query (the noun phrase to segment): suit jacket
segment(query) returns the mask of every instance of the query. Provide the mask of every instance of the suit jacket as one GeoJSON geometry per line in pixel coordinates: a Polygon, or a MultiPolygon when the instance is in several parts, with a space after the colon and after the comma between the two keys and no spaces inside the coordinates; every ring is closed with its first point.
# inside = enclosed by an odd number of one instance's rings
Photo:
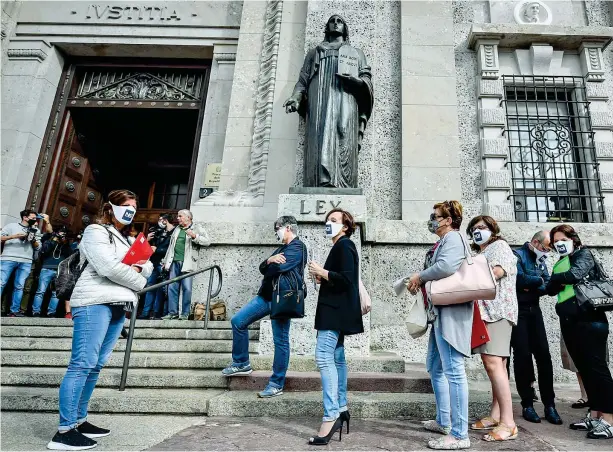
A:
{"type": "Polygon", "coordinates": [[[517,278],[516,283],[518,304],[521,306],[537,305],[541,296],[547,295],[546,287],[550,277],[547,266],[536,262],[536,256],[534,252],[530,250],[529,243],[525,243],[522,247],[513,251],[518,258],[517,263],[517,278]]]}
{"type": "Polygon", "coordinates": [[[333,245],[323,268],[329,271],[329,280],[322,280],[320,288],[315,320],[315,330],[329,330],[338,331],[345,335],[350,335],[364,332],[359,295],[359,258],[355,245],[350,238],[343,236],[333,245]]]}

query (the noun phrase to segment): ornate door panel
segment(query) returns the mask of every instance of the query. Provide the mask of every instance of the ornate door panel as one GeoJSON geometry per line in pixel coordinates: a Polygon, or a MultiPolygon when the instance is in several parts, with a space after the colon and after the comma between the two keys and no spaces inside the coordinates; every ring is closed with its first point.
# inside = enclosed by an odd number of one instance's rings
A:
{"type": "Polygon", "coordinates": [[[101,193],[96,186],[91,167],[88,160],[85,156],[71,120],[67,118],[69,122],[63,142],[62,156],[61,160],[62,164],[57,179],[58,183],[51,204],[50,217],[53,225],[64,224],[73,232],[77,232],[95,221],[101,207],[102,201],[101,193]]]}

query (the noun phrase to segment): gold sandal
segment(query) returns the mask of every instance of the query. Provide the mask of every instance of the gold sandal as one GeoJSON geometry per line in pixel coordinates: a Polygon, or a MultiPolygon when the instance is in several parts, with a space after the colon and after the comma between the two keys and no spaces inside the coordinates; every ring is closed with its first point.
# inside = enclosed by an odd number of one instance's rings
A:
{"type": "Polygon", "coordinates": [[[511,428],[502,423],[498,423],[500,424],[490,432],[483,436],[483,440],[490,442],[498,442],[502,441],[513,440],[518,437],[518,430],[517,425],[511,428]],[[509,436],[503,437],[499,434],[503,432],[509,433],[509,436]]]}
{"type": "Polygon", "coordinates": [[[471,429],[474,430],[490,430],[498,426],[499,422],[490,416],[486,416],[471,425],[471,429]]]}

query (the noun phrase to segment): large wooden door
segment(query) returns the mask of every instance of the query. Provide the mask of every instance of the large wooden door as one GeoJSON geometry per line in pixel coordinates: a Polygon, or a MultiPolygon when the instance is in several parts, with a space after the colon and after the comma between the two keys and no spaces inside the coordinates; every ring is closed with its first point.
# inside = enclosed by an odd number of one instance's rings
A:
{"type": "Polygon", "coordinates": [[[53,225],[64,224],[74,233],[83,229],[95,221],[100,211],[103,199],[101,193],[96,185],[92,169],[83,149],[71,119],[69,115],[66,119],[67,125],[64,130],[64,135],[59,142],[61,148],[59,170],[54,178],[53,189],[49,202],[49,215],[53,225]]]}

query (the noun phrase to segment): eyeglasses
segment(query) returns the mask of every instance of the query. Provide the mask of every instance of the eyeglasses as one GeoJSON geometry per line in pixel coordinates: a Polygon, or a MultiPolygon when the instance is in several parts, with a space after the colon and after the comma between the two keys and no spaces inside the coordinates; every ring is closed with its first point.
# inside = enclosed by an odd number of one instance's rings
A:
{"type": "Polygon", "coordinates": [[[473,233],[477,230],[488,230],[489,228],[485,225],[477,225],[471,229],[471,233],[472,231],[473,233]]]}
{"type": "Polygon", "coordinates": [[[434,213],[430,215],[430,220],[435,221],[433,220],[448,218],[444,216],[438,216],[434,213]]]}
{"type": "Polygon", "coordinates": [[[552,250],[552,248],[544,245],[543,242],[538,241],[539,245],[542,247],[542,251],[547,252],[551,252],[552,250]]]}

